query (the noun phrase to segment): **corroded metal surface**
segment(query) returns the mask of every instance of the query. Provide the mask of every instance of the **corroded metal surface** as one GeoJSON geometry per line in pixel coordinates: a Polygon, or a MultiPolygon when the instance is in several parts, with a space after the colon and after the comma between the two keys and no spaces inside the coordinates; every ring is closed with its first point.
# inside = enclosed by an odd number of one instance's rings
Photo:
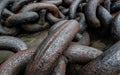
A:
{"type": "Polygon", "coordinates": [[[94,59],[103,53],[103,52],[97,49],[91,47],[85,46],[83,46],[77,43],[71,43],[67,50],[64,52],[64,55],[69,59],[67,60],[71,63],[86,63],[94,59]]]}
{"type": "Polygon", "coordinates": [[[18,75],[22,72],[21,71],[25,69],[25,64],[26,66],[29,61],[30,61],[33,54],[35,50],[36,49],[29,49],[27,50],[21,51],[17,53],[11,57],[0,66],[0,75],[18,75]]]}
{"type": "Polygon", "coordinates": [[[15,52],[17,52],[21,50],[26,50],[28,48],[26,44],[21,40],[18,38],[13,37],[9,36],[0,36],[0,49],[6,49],[11,50],[15,52]]]}
{"type": "Polygon", "coordinates": [[[6,59],[0,60],[0,62],[3,62],[2,68],[0,68],[1,72],[2,70],[2,75],[52,75],[50,74],[56,75],[60,75],[58,74],[64,75],[66,74],[71,75],[79,75],[79,72],[83,74],[84,75],[117,75],[119,72],[119,49],[118,45],[112,47],[113,50],[109,49],[108,49],[111,45],[119,40],[120,36],[120,28],[119,24],[120,10],[119,12],[120,6],[120,1],[118,0],[0,0],[0,54],[3,50],[3,54],[1,54],[1,57],[4,56],[6,50],[15,52],[16,54],[11,57],[7,60],[6,56],[5,57],[6,59]],[[69,69],[69,64],[75,64],[76,66],[76,62],[78,66],[72,69],[74,69],[78,71],[73,71],[69,74],[68,72],[71,68],[69,69]],[[23,50],[28,49],[33,48],[35,48],[32,52],[28,50],[20,52],[23,50]],[[83,67],[82,72],[80,72],[80,66],[84,66],[85,65],[87,66],[83,67]],[[68,63],[65,62],[63,58],[67,58],[68,62],[68,63]],[[18,39],[14,37],[18,37],[22,39],[23,41],[22,40],[18,39]],[[15,36],[11,38],[9,38],[11,37],[7,35],[15,36]],[[85,64],[88,63],[88,66],[85,64]],[[96,48],[91,48],[94,47],[96,48]],[[94,49],[97,48],[99,49],[94,49]],[[100,49],[102,50],[97,50],[100,49]],[[106,52],[101,52],[104,51],[106,52]]]}
{"type": "Polygon", "coordinates": [[[67,48],[68,45],[72,40],[75,35],[78,31],[79,30],[79,26],[78,22],[74,21],[75,20],[71,20],[69,21],[62,26],[58,28],[53,32],[49,34],[49,35],[46,39],[38,48],[35,53],[34,57],[27,67],[26,71],[26,75],[39,75],[39,74],[43,75],[47,75],[49,74],[52,67],[53,66],[54,66],[53,64],[55,63],[57,59],[62,53],[65,48],[67,48]]]}
{"type": "Polygon", "coordinates": [[[119,69],[120,63],[119,64],[120,50],[120,41],[118,42],[112,46],[112,47],[107,50],[101,55],[94,60],[89,63],[83,67],[81,74],[84,75],[118,75],[120,72],[120,67],[119,69]]]}

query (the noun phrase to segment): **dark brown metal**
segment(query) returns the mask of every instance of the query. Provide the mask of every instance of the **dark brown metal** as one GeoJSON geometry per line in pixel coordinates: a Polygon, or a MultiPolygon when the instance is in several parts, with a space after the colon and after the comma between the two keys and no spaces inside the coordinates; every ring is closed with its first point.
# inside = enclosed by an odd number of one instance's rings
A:
{"type": "Polygon", "coordinates": [[[53,32],[55,30],[66,23],[68,20],[63,20],[61,21],[60,21],[55,24],[49,29],[49,33],[53,32]]]}
{"type": "Polygon", "coordinates": [[[92,28],[96,28],[100,27],[100,23],[97,17],[96,16],[96,11],[97,7],[100,3],[104,1],[105,0],[88,0],[88,4],[87,2],[85,12],[86,19],[88,23],[88,25],[92,27],[92,28]]]}
{"type": "Polygon", "coordinates": [[[12,6],[11,9],[13,12],[18,12],[20,9],[21,8],[25,5],[29,3],[35,1],[33,0],[15,0],[15,1],[12,6]]]}
{"type": "Polygon", "coordinates": [[[62,4],[63,0],[44,0],[40,2],[47,3],[58,5],[62,4]]]}
{"type": "Polygon", "coordinates": [[[16,32],[18,31],[7,28],[7,31],[6,28],[3,27],[1,23],[1,17],[2,19],[1,15],[2,17],[2,12],[5,7],[6,7],[10,0],[0,0],[0,34],[9,35],[16,34],[16,32]]]}
{"type": "Polygon", "coordinates": [[[67,15],[69,12],[69,8],[66,8],[62,6],[60,6],[58,7],[61,12],[65,15],[67,15]]]}
{"type": "Polygon", "coordinates": [[[21,11],[22,12],[35,11],[39,11],[41,9],[47,9],[56,17],[60,16],[59,15],[59,11],[57,7],[53,4],[43,3],[34,3],[30,4],[24,7],[21,11]]]}
{"type": "Polygon", "coordinates": [[[54,66],[53,64],[55,63],[58,58],[67,47],[72,40],[75,35],[79,30],[79,26],[78,22],[74,20],[71,20],[69,21],[60,27],[58,28],[53,32],[48,35],[48,36],[38,48],[35,53],[33,58],[29,64],[28,65],[26,69],[26,71],[25,75],[46,75],[50,74],[51,71],[53,66],[54,66]]]}
{"type": "Polygon", "coordinates": [[[108,10],[101,6],[98,7],[97,15],[101,23],[101,27],[102,26],[107,27],[105,29],[109,27],[109,23],[110,24],[113,17],[112,16],[108,10]],[[106,25],[107,26],[105,26],[105,25],[106,25]]]}
{"type": "Polygon", "coordinates": [[[7,26],[16,26],[14,25],[18,26],[16,25],[22,25],[26,23],[33,22],[37,20],[38,20],[39,16],[36,12],[25,12],[17,14],[16,14],[7,18],[6,23],[7,26]]]}
{"type": "Polygon", "coordinates": [[[118,42],[111,47],[107,50],[101,55],[94,60],[89,63],[82,68],[81,75],[118,75],[120,72],[120,59],[119,61],[120,57],[120,41],[118,42]]]}
{"type": "Polygon", "coordinates": [[[77,15],[81,18],[79,19],[80,31],[78,32],[83,33],[86,29],[87,25],[86,20],[84,13],[80,13],[77,15]]]}
{"type": "Polygon", "coordinates": [[[35,49],[30,49],[22,51],[21,51],[15,54],[6,61],[1,65],[0,66],[0,75],[20,75],[22,72],[22,75],[24,71],[26,67],[26,66],[31,59],[31,58],[33,55],[35,51],[35,49]]]}
{"type": "Polygon", "coordinates": [[[27,32],[32,33],[44,30],[50,28],[51,25],[49,23],[45,22],[46,20],[46,9],[43,9],[38,12],[39,14],[39,19],[37,23],[29,23],[25,25],[23,25],[21,26],[23,30],[25,30],[27,32]]]}
{"type": "Polygon", "coordinates": [[[83,0],[74,0],[70,6],[69,14],[71,15],[69,15],[70,19],[75,19],[76,18],[76,14],[77,8],[79,5],[79,3],[83,0]]]}
{"type": "MultiPolygon", "coordinates": [[[[25,70],[27,63],[29,63],[29,62],[31,58],[35,52],[35,49],[27,49],[29,50],[20,51],[11,57],[0,66],[0,75],[17,75],[21,74],[21,72],[25,70]]],[[[77,43],[71,43],[67,50],[64,53],[64,54],[68,59],[69,57],[69,62],[72,63],[84,63],[82,62],[86,63],[92,60],[98,56],[103,52],[98,50],[97,49],[85,46],[80,45],[77,43]]],[[[53,75],[57,74],[61,74],[64,75],[66,70],[66,66],[67,62],[68,62],[64,56],[61,56],[57,62],[55,63],[58,63],[55,67],[53,72],[52,73],[53,75]]]]}
{"type": "Polygon", "coordinates": [[[119,40],[120,38],[120,28],[119,30],[120,26],[119,24],[120,22],[120,14],[118,14],[113,18],[112,23],[112,32],[114,37],[119,40]]]}
{"type": "Polygon", "coordinates": [[[0,49],[3,50],[1,49],[13,50],[11,51],[17,52],[21,50],[26,50],[28,48],[26,44],[21,40],[15,37],[9,36],[0,36],[0,49]]]}
{"type": "Polygon", "coordinates": [[[108,10],[101,6],[99,6],[97,10],[97,15],[101,23],[101,30],[98,32],[102,35],[105,35],[110,34],[110,25],[113,18],[113,17],[108,10]]]}
{"type": "Polygon", "coordinates": [[[68,61],[66,58],[67,57],[61,56],[58,61],[56,68],[55,66],[53,73],[52,71],[52,75],[66,75],[66,69],[68,61]]]}
{"type": "Polygon", "coordinates": [[[47,20],[52,24],[54,24],[62,20],[63,19],[60,19],[56,17],[55,17],[50,13],[48,13],[47,16],[47,20]]]}
{"type": "Polygon", "coordinates": [[[72,42],[69,46],[68,48],[64,53],[64,55],[69,59],[67,60],[71,63],[87,63],[92,60],[94,59],[103,53],[103,52],[97,49],[91,47],[85,46],[83,46],[77,43],[72,42]]]}

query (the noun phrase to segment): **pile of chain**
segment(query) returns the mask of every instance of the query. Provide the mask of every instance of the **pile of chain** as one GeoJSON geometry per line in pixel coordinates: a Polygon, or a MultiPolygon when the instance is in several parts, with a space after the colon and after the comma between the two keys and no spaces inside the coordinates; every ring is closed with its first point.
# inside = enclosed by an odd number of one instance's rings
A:
{"type": "Polygon", "coordinates": [[[67,64],[69,63],[80,64],[84,64],[84,65],[81,69],[79,75],[118,75],[120,72],[120,40],[119,42],[120,36],[120,0],[0,0],[0,50],[9,50],[14,52],[17,54],[15,54],[3,63],[0,66],[0,75],[55,75],[66,75],[67,64]],[[46,39],[41,43],[37,49],[29,49],[26,44],[21,40],[15,37],[9,36],[3,36],[6,35],[17,35],[23,33],[33,33],[41,31],[48,29],[49,29],[49,33],[46,39]],[[117,40],[118,42],[108,49],[103,52],[100,50],[89,46],[91,41],[90,42],[91,39],[89,35],[91,32],[100,36],[105,37],[110,37],[117,40]]]}

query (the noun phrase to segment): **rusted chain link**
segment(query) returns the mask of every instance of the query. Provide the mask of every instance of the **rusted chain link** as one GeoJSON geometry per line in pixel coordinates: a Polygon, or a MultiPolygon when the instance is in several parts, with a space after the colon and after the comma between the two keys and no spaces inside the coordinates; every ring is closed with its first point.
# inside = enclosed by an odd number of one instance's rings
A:
{"type": "Polygon", "coordinates": [[[91,47],[92,42],[90,41],[94,41],[94,36],[105,37],[109,38],[110,37],[114,40],[119,41],[120,39],[120,0],[0,0],[0,50],[7,50],[15,52],[17,52],[11,57],[2,64],[0,66],[0,75],[55,75],[66,75],[67,64],[71,63],[84,65],[83,66],[80,71],[80,75],[118,75],[120,72],[119,66],[120,62],[119,57],[120,53],[119,50],[119,46],[120,42],[117,43],[110,48],[105,51],[106,52],[101,51],[98,49],[91,47]],[[9,36],[8,35],[11,35],[16,36],[23,33],[33,33],[42,31],[48,29],[49,29],[47,38],[41,43],[37,49],[29,49],[25,43],[21,40],[15,37],[9,36]]]}

